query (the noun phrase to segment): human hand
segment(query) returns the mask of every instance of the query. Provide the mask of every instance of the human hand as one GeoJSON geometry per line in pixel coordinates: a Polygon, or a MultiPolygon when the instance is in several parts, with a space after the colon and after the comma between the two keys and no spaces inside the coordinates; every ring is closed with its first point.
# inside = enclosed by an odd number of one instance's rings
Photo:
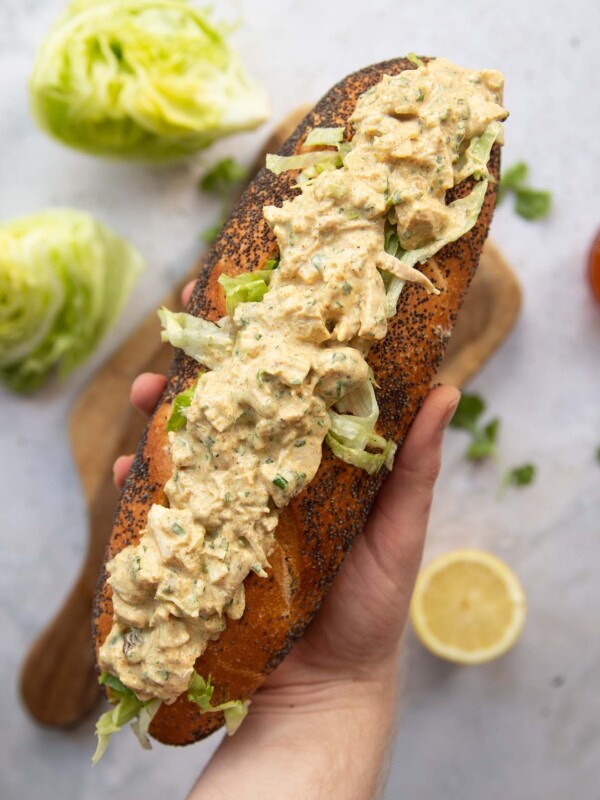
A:
{"type": "MultiPolygon", "coordinates": [[[[397,659],[413,587],[420,563],[434,486],[439,471],[443,433],[455,410],[460,396],[456,388],[438,387],[429,392],[396,459],[395,464],[376,500],[364,532],[359,535],[315,618],[283,663],[265,682],[253,699],[249,718],[201,781],[204,792],[206,780],[223,792],[218,776],[224,765],[244,757],[245,751],[255,749],[257,736],[269,740],[276,731],[288,731],[288,721],[295,718],[293,737],[301,738],[309,716],[318,714],[320,735],[327,729],[327,719],[338,737],[343,718],[362,719],[360,735],[364,746],[365,726],[376,719],[381,734],[378,749],[385,752],[385,741],[392,726],[397,683],[397,659]]],[[[144,414],[151,414],[166,384],[165,376],[147,373],[138,377],[132,386],[131,400],[144,414]]],[[[117,459],[114,468],[115,482],[121,486],[131,465],[132,456],[117,459]]],[[[193,284],[184,289],[183,301],[188,300],[193,284]]],[[[377,757],[373,757],[370,764],[376,770],[377,757]]]]}

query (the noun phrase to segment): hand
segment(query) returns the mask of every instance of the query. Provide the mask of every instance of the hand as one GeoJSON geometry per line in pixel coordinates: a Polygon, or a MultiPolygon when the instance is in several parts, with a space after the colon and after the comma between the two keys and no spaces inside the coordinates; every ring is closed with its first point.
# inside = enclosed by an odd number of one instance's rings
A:
{"type": "MultiPolygon", "coordinates": [[[[378,735],[370,736],[375,752],[371,759],[366,759],[377,776],[393,720],[397,681],[397,658],[415,578],[420,564],[434,485],[439,471],[443,433],[456,408],[460,395],[454,387],[437,387],[430,392],[416,418],[392,470],[378,496],[363,534],[359,535],[314,620],[286,659],[255,694],[248,719],[234,738],[223,747],[200,782],[203,793],[209,786],[227,798],[220,775],[250,752],[256,765],[256,739],[277,740],[291,722],[296,746],[306,730],[312,730],[311,716],[319,716],[318,735],[327,737],[327,721],[331,722],[335,742],[345,724],[339,714],[354,720],[364,761],[369,742],[366,727],[376,719],[378,735]]],[[[136,378],[131,391],[131,400],[144,414],[151,414],[167,382],[164,376],[147,373],[136,378]]],[[[133,457],[120,457],[113,468],[118,487],[124,482],[133,457]]],[[[374,778],[374,774],[362,776],[367,798],[374,778]]],[[[348,798],[354,795],[347,789],[331,796],[348,798]]],[[[358,779],[353,781],[357,797],[362,797],[358,779]]],[[[192,284],[184,290],[184,303],[191,292],[192,284]]]]}

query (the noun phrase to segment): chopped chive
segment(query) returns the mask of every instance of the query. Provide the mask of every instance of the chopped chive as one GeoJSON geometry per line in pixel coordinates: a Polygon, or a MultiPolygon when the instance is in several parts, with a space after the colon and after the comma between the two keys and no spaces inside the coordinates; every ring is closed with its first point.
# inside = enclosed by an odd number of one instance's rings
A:
{"type": "Polygon", "coordinates": [[[272,481],[274,485],[283,490],[287,487],[288,483],[288,482],[284,477],[279,474],[272,481]]]}

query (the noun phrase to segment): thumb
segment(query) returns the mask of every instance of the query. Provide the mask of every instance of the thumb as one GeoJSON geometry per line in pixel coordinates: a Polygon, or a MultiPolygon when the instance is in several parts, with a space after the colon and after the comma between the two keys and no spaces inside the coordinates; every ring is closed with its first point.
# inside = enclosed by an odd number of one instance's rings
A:
{"type": "Polygon", "coordinates": [[[448,387],[440,387],[431,391],[422,406],[399,453],[392,471],[378,496],[363,534],[358,536],[317,617],[304,636],[304,643],[338,665],[343,661],[354,669],[359,665],[378,663],[396,651],[406,620],[410,598],[421,558],[434,486],[440,464],[443,433],[455,410],[460,397],[458,390],[448,387]]]}
{"type": "Polygon", "coordinates": [[[460,392],[453,387],[441,386],[431,391],[424,402],[397,457],[393,470],[379,494],[365,532],[365,542],[380,570],[399,590],[406,607],[408,603],[421,560],[434,487],[441,465],[441,448],[444,431],[454,414],[460,398],[460,392]]]}

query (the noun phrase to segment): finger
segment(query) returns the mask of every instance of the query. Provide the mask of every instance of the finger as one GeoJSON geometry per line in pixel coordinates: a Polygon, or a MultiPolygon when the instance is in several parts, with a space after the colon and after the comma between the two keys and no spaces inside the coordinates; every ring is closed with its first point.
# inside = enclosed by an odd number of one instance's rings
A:
{"type": "Polygon", "coordinates": [[[132,464],[134,456],[132,455],[123,455],[116,459],[113,466],[113,480],[117,488],[121,489],[125,482],[128,473],[132,464]]]}
{"type": "Polygon", "coordinates": [[[380,567],[395,583],[403,586],[403,593],[410,594],[420,564],[434,488],[441,462],[441,448],[444,432],[456,409],[460,398],[460,392],[453,387],[441,386],[431,391],[417,415],[404,444],[400,450],[393,469],[378,497],[365,532],[365,541],[380,567]]]}
{"type": "Polygon", "coordinates": [[[153,412],[167,383],[167,379],[164,375],[153,373],[143,373],[136,378],[133,382],[130,393],[130,399],[133,405],[145,415],[148,416],[153,412]]]}
{"type": "Polygon", "coordinates": [[[182,302],[184,306],[187,306],[189,302],[194,288],[197,280],[193,280],[186,284],[186,285],[183,289],[181,295],[182,302]]]}

